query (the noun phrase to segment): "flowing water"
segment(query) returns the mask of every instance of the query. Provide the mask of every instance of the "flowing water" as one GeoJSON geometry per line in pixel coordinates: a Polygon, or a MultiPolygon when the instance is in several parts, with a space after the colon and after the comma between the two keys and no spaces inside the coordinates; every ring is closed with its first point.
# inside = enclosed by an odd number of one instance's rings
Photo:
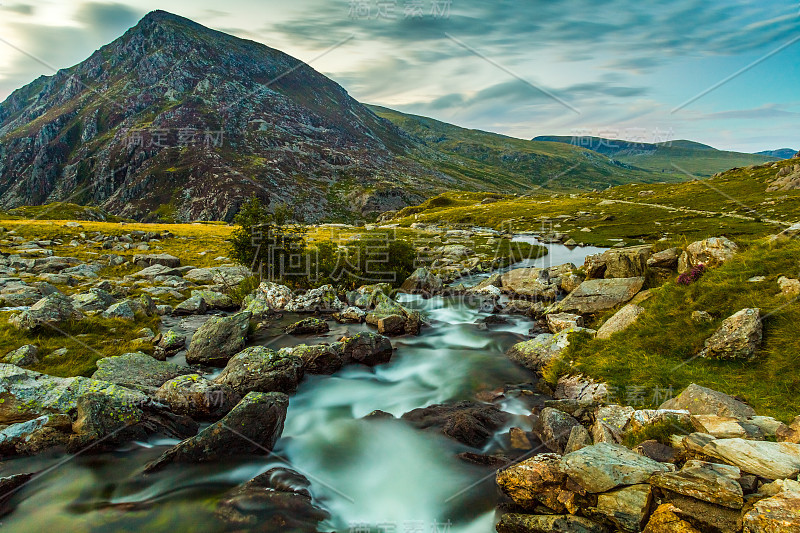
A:
{"type": "MultiPolygon", "coordinates": [[[[70,457],[43,455],[3,463],[2,474],[37,471],[41,475],[14,496],[17,511],[0,519],[4,531],[83,531],[214,532],[225,527],[213,514],[215,500],[226,491],[275,466],[287,466],[309,477],[315,502],[333,515],[320,531],[452,532],[479,533],[494,531],[496,497],[493,470],[464,462],[455,455],[470,448],[435,433],[417,430],[398,420],[361,418],[377,409],[399,416],[415,408],[459,400],[474,400],[477,393],[533,381],[534,375],[511,363],[503,354],[514,343],[525,339],[533,323],[525,317],[509,316],[505,323],[487,326],[479,322],[488,314],[456,297],[422,298],[404,295],[404,305],[423,311],[430,323],[419,336],[393,339],[396,352],[391,363],[374,368],[348,367],[333,376],[307,376],[291,399],[285,427],[273,457],[237,460],[221,463],[167,468],[159,474],[143,477],[140,469],[177,441],[160,439],[131,444],[117,452],[70,457]]],[[[277,334],[279,326],[257,337],[254,342],[276,348],[301,343],[329,342],[349,333],[366,330],[366,326],[331,324],[331,332],[323,337],[299,338],[277,334]]],[[[500,429],[486,450],[505,447],[501,435],[514,425],[529,431],[530,402],[510,395],[499,406],[513,415],[505,428],[500,429]]],[[[549,266],[566,262],[583,263],[583,256],[598,250],[549,245],[551,255],[514,266],[549,266]]]]}

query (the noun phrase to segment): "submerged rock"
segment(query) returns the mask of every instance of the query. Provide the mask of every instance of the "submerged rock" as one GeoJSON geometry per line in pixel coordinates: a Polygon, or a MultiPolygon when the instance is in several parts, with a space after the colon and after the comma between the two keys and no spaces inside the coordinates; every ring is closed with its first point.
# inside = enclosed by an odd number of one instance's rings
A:
{"type": "Polygon", "coordinates": [[[158,459],[147,465],[144,472],[153,472],[173,463],[199,463],[219,460],[224,457],[238,457],[251,454],[263,454],[271,452],[282,432],[289,400],[286,394],[250,392],[221,420],[207,427],[194,437],[185,440],[167,451],[158,459]]]}

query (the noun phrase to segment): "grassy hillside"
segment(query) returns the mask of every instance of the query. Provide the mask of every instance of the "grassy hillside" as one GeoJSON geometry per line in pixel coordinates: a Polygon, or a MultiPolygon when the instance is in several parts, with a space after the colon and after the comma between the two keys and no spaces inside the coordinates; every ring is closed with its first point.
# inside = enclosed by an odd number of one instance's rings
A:
{"type": "Polygon", "coordinates": [[[546,141],[581,146],[605,155],[617,162],[661,175],[664,181],[674,181],[666,177],[680,177],[687,178],[686,173],[700,177],[706,177],[736,167],[762,164],[780,159],[770,154],[752,154],[718,150],[708,145],[686,140],[676,140],[660,143],[638,143],[593,137],[543,136],[533,140],[546,141]]]}
{"type": "Polygon", "coordinates": [[[464,181],[463,190],[482,190],[540,195],[542,189],[560,191],[604,189],[610,186],[634,182],[651,183],[661,181],[684,181],[687,176],[663,176],[651,172],[632,169],[610,162],[608,158],[593,151],[561,143],[528,141],[482,131],[463,128],[424,117],[406,114],[378,106],[369,106],[376,114],[391,121],[422,143],[427,149],[418,151],[414,156],[423,163],[464,181]]]}
{"type": "Polygon", "coordinates": [[[516,231],[556,231],[568,234],[578,242],[606,246],[622,243],[654,242],[663,239],[674,241],[720,235],[732,237],[758,237],[776,233],[786,226],[800,219],[800,190],[766,193],[767,186],[781,168],[794,163],[790,160],[742,169],[735,169],[709,179],[677,184],[635,184],[619,186],[603,192],[542,197],[501,196],[498,202],[482,204],[486,194],[451,192],[430,200],[420,206],[403,209],[395,221],[404,226],[417,222],[442,222],[512,229],[516,231]]]}

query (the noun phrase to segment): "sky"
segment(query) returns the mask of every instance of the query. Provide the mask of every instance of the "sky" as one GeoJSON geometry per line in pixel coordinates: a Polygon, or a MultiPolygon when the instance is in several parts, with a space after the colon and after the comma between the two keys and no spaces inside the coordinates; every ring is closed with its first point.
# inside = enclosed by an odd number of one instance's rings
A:
{"type": "Polygon", "coordinates": [[[750,152],[800,146],[800,0],[743,1],[539,0],[247,0],[96,1],[68,0],[1,0],[0,5],[0,100],[39,76],[79,63],[101,46],[115,39],[149,11],[162,8],[210,27],[281,50],[304,61],[342,85],[355,99],[468,127],[527,139],[540,135],[592,135],[644,142],[690,139],[722,149],[750,152]]]}

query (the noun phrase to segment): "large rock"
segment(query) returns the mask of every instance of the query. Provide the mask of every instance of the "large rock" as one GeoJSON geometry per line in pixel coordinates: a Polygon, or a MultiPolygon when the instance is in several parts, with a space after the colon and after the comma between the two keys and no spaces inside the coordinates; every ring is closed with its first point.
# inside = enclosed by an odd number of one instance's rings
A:
{"type": "Polygon", "coordinates": [[[539,418],[541,426],[541,430],[540,439],[544,445],[552,451],[563,454],[569,441],[571,432],[574,427],[581,426],[580,422],[570,415],[554,408],[546,407],[540,414],[539,418]]]}
{"type": "Polygon", "coordinates": [[[71,297],[73,305],[77,310],[83,313],[93,312],[100,312],[104,311],[110,306],[116,303],[116,299],[108,292],[99,288],[92,288],[86,293],[75,294],[71,297]]]}
{"type": "Polygon", "coordinates": [[[209,308],[208,304],[203,296],[199,294],[193,294],[192,296],[179,304],[174,308],[173,313],[176,316],[201,315],[205,314],[209,308]]]}
{"type": "Polygon", "coordinates": [[[592,427],[592,433],[595,443],[603,442],[610,443],[618,443],[622,441],[623,433],[633,417],[635,410],[629,406],[613,405],[602,406],[598,408],[595,414],[595,421],[592,427]]]}
{"type": "Polygon", "coordinates": [[[754,409],[730,396],[695,384],[690,384],[680,395],[664,402],[659,409],[685,410],[694,415],[700,415],[709,414],[735,417],[741,419],[746,419],[756,415],[754,409]]]}
{"type": "Polygon", "coordinates": [[[739,247],[732,241],[724,237],[715,237],[706,240],[694,242],[689,245],[686,250],[681,256],[679,260],[678,270],[682,273],[690,270],[701,263],[707,267],[716,267],[732,259],[739,250],[739,247]]]}
{"type": "Polygon", "coordinates": [[[624,248],[613,248],[606,251],[602,254],[602,259],[606,266],[604,274],[604,278],[622,278],[643,277],[646,272],[648,259],[652,254],[652,245],[637,246],[624,248]]]}
{"type": "Polygon", "coordinates": [[[377,303],[372,311],[366,315],[366,323],[378,327],[379,333],[391,336],[404,334],[419,335],[421,324],[421,318],[419,312],[410,310],[402,306],[397,302],[382,294],[378,294],[375,299],[377,303]]]}
{"type": "Polygon", "coordinates": [[[108,307],[101,315],[104,318],[114,318],[131,321],[135,320],[135,312],[136,306],[132,304],[132,300],[123,300],[108,307]]]}
{"type": "Polygon", "coordinates": [[[589,403],[604,401],[607,397],[609,392],[606,383],[598,382],[584,376],[578,375],[574,376],[562,376],[557,383],[554,398],[558,400],[570,400],[589,403]]]}
{"type": "Polygon", "coordinates": [[[293,295],[292,291],[289,287],[271,282],[262,282],[256,290],[245,298],[242,309],[250,312],[255,316],[262,316],[271,312],[278,312],[284,310],[287,305],[292,301],[293,295]]]}
{"type": "Polygon", "coordinates": [[[640,315],[644,312],[644,308],[634,304],[628,304],[616,313],[604,323],[597,331],[597,339],[609,339],[613,334],[621,332],[625,330],[636,322],[640,315]]]}
{"type": "Polygon", "coordinates": [[[7,457],[17,455],[31,455],[39,453],[51,447],[64,445],[68,443],[70,437],[72,421],[68,415],[60,414],[58,415],[43,415],[33,420],[18,423],[7,426],[0,430],[0,455],[7,457]]]}
{"type": "Polygon", "coordinates": [[[37,346],[28,344],[10,352],[2,359],[2,363],[14,365],[21,367],[31,366],[39,363],[38,355],[39,351],[37,346]]]}
{"type": "Polygon", "coordinates": [[[800,532],[800,493],[796,490],[783,490],[774,495],[760,500],[755,503],[750,511],[746,513],[743,519],[744,526],[746,533],[793,533],[800,532]]]}
{"type": "Polygon", "coordinates": [[[502,291],[522,297],[540,300],[555,300],[558,293],[558,287],[550,281],[550,272],[548,269],[536,268],[521,268],[512,270],[502,275],[501,279],[502,291]]]}
{"type": "Polygon", "coordinates": [[[226,294],[220,292],[208,290],[194,290],[190,293],[192,297],[200,297],[206,302],[208,309],[225,310],[235,310],[238,306],[231,297],[226,294]]]}
{"type": "Polygon", "coordinates": [[[442,291],[444,286],[441,278],[433,273],[428,269],[424,267],[420,267],[413,272],[411,276],[402,283],[400,290],[413,294],[421,294],[427,296],[431,296],[442,291]]]}
{"type": "Polygon", "coordinates": [[[704,349],[700,352],[700,356],[707,358],[743,360],[751,360],[756,357],[761,345],[763,333],[762,323],[759,308],[741,310],[725,320],[722,325],[710,338],[706,340],[704,349]]]}
{"type": "Polygon", "coordinates": [[[645,281],[643,277],[634,277],[630,278],[592,279],[585,281],[576,289],[560,302],[556,306],[558,310],[565,312],[572,312],[584,315],[592,314],[611,309],[632,299],[642,288],[645,281]]]}
{"type": "Polygon", "coordinates": [[[658,506],[656,510],[652,513],[643,533],[702,533],[681,517],[682,511],[672,504],[666,503],[658,506]]]}
{"type": "Polygon", "coordinates": [[[735,466],[747,473],[770,479],[783,479],[797,476],[800,471],[800,444],[782,442],[754,441],[737,438],[731,439],[715,439],[704,446],[703,451],[709,456],[735,466]]]}
{"type": "Polygon", "coordinates": [[[669,249],[654,253],[647,261],[647,266],[651,268],[661,268],[673,270],[677,269],[679,259],[683,251],[678,248],[671,248],[669,249]]]}
{"type": "Polygon", "coordinates": [[[634,485],[644,483],[655,473],[668,471],[668,467],[651,459],[641,456],[624,446],[606,443],[599,443],[579,450],[566,455],[561,459],[562,470],[573,480],[590,493],[602,493],[621,486],[634,485]]]}
{"type": "Polygon", "coordinates": [[[497,533],[607,533],[607,529],[603,526],[586,518],[572,515],[533,515],[509,513],[503,515],[496,528],[497,533]]]}
{"type": "Polygon", "coordinates": [[[326,321],[315,317],[310,317],[294,323],[285,328],[285,333],[292,335],[321,334],[328,332],[330,329],[326,321]]]}
{"type": "Polygon", "coordinates": [[[37,302],[27,310],[12,316],[8,322],[20,330],[31,331],[42,326],[57,326],[65,322],[73,320],[80,320],[84,315],[74,307],[71,299],[60,293],[53,293],[43,298],[37,302]]]}
{"type": "Polygon", "coordinates": [[[171,363],[159,361],[149,355],[140,352],[125,354],[121,356],[101,358],[97,362],[97,369],[92,376],[93,379],[113,383],[151,395],[166,382],[179,376],[194,373],[191,369],[171,363]]]}
{"type": "Polygon", "coordinates": [[[391,341],[385,336],[371,332],[362,332],[342,339],[345,364],[354,363],[372,367],[381,364],[387,363],[391,360],[393,353],[391,341]]]}
{"type": "Polygon", "coordinates": [[[738,467],[693,460],[689,460],[679,472],[657,473],[650,478],[649,483],[654,486],[703,501],[735,509],[741,509],[744,503],[742,486],[738,483],[741,473],[738,467]]]}
{"type": "Polygon", "coordinates": [[[534,510],[541,504],[557,512],[565,512],[567,509],[560,499],[566,477],[560,467],[560,456],[556,454],[540,454],[498,471],[496,477],[497,484],[502,491],[511,498],[516,505],[526,510],[534,510]]]}
{"type": "Polygon", "coordinates": [[[233,267],[221,267],[199,268],[190,270],[183,275],[184,279],[197,283],[220,285],[226,287],[234,287],[238,285],[248,277],[252,275],[251,271],[245,267],[231,266],[233,267]]]}
{"type": "Polygon", "coordinates": [[[652,501],[652,490],[649,484],[640,484],[614,490],[598,496],[597,511],[604,515],[620,529],[624,531],[636,533],[640,531],[649,515],[649,511],[652,501]]]}
{"type": "Polygon", "coordinates": [[[343,310],[347,306],[339,298],[334,288],[330,285],[325,285],[318,288],[309,290],[303,295],[296,296],[292,301],[285,306],[285,310],[289,312],[302,313],[311,313],[318,312],[331,313],[343,310]]]}
{"type": "Polygon", "coordinates": [[[179,376],[164,383],[155,393],[155,399],[169,406],[173,412],[191,417],[192,419],[204,421],[217,421],[225,415],[241,400],[241,396],[224,384],[213,382],[197,374],[179,376]]]}
{"type": "Polygon", "coordinates": [[[271,469],[223,495],[216,508],[215,514],[231,528],[241,531],[252,530],[276,533],[289,530],[294,533],[316,533],[320,522],[329,518],[329,514],[314,505],[309,491],[310,483],[306,478],[298,473],[283,467],[271,469]]]}
{"type": "Polygon", "coordinates": [[[212,317],[201,326],[193,335],[186,356],[187,364],[202,364],[221,367],[225,366],[232,356],[242,350],[245,344],[251,316],[250,312],[242,312],[226,317],[212,317]]]}
{"type": "Polygon", "coordinates": [[[30,473],[24,473],[4,477],[0,477],[0,517],[4,516],[12,511],[14,507],[8,503],[17,492],[33,478],[34,474],[30,473]]]}
{"type": "Polygon", "coordinates": [[[169,267],[159,264],[154,264],[143,269],[131,275],[135,278],[140,278],[152,280],[158,277],[177,276],[181,276],[181,270],[169,267]]]}
{"type": "Polygon", "coordinates": [[[265,454],[271,452],[282,432],[289,400],[285,394],[251,392],[244,397],[223,419],[207,427],[194,437],[185,440],[167,451],[160,457],[146,467],[145,472],[152,472],[160,469],[171,463],[197,463],[217,461],[225,457],[238,457],[251,454],[265,454]]]}
{"type": "Polygon", "coordinates": [[[580,315],[568,313],[552,313],[545,316],[546,317],[548,328],[552,334],[556,334],[563,330],[573,328],[583,328],[585,324],[582,316],[580,315]]]}
{"type": "Polygon", "coordinates": [[[179,258],[166,253],[162,253],[160,254],[136,254],[133,259],[133,263],[141,267],[148,267],[157,264],[172,268],[176,268],[181,266],[181,261],[179,258]]]}
{"type": "Polygon", "coordinates": [[[508,415],[494,406],[475,402],[465,401],[450,405],[437,405],[416,409],[404,414],[401,418],[419,429],[427,429],[439,431],[445,435],[471,447],[479,448],[485,445],[493,435],[508,419],[508,415]]]}
{"type": "Polygon", "coordinates": [[[228,386],[240,395],[244,395],[250,392],[274,392],[291,393],[295,391],[304,374],[303,360],[299,357],[290,352],[281,351],[277,352],[262,346],[255,346],[246,349],[232,357],[223,371],[214,381],[228,386]]]}
{"type": "Polygon", "coordinates": [[[515,344],[507,351],[506,356],[512,361],[533,371],[538,371],[555,359],[569,346],[569,334],[583,332],[594,334],[593,330],[581,328],[571,328],[562,330],[555,335],[546,333],[538,335],[530,340],[515,344]]]}

